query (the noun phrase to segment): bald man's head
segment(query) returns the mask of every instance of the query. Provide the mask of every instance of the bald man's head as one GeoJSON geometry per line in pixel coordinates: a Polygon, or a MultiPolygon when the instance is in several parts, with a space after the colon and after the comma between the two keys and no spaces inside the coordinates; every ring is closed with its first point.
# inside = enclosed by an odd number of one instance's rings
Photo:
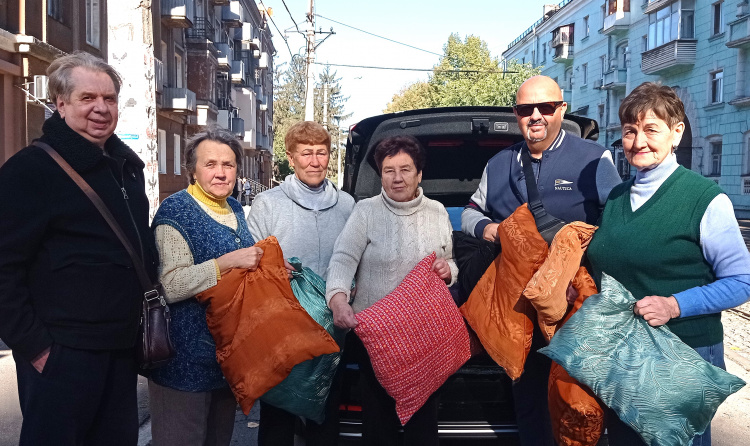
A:
{"type": "Polygon", "coordinates": [[[523,83],[517,92],[515,114],[519,126],[532,154],[539,154],[548,148],[560,132],[563,116],[567,108],[567,104],[563,102],[562,92],[558,84],[552,79],[546,76],[539,75],[530,78],[523,83]],[[543,114],[542,110],[546,113],[551,112],[551,114],[543,114]],[[524,105],[530,105],[530,107],[521,107],[524,105]],[[541,109],[536,105],[542,104],[541,109]]]}

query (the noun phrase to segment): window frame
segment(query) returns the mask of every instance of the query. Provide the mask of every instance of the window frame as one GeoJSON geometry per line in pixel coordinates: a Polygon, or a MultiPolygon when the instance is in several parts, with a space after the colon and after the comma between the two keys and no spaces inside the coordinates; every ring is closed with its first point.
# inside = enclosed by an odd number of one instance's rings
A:
{"type": "Polygon", "coordinates": [[[720,0],[711,4],[711,37],[720,35],[725,32],[725,21],[723,16],[724,10],[723,4],[725,0],[720,0]]]}
{"type": "Polygon", "coordinates": [[[724,72],[723,68],[721,69],[713,70],[709,72],[709,87],[708,91],[709,97],[709,105],[720,104],[724,102],[723,97],[723,88],[724,72]]]}
{"type": "Polygon", "coordinates": [[[582,79],[582,83],[581,87],[587,86],[588,82],[588,64],[586,63],[581,64],[582,79]]]}
{"type": "Polygon", "coordinates": [[[707,161],[707,170],[708,172],[706,176],[715,177],[721,177],[722,169],[723,147],[723,140],[721,135],[712,135],[707,138],[708,150],[707,161]]]}
{"type": "Polygon", "coordinates": [[[180,176],[182,171],[181,172],[182,162],[181,164],[182,156],[182,148],[181,139],[179,134],[173,134],[173,159],[174,175],[180,176]]]}
{"type": "Polygon", "coordinates": [[[85,0],[84,4],[85,10],[85,19],[86,43],[93,47],[99,49],[101,44],[101,37],[100,33],[101,27],[101,0],[85,0]]]}
{"type": "Polygon", "coordinates": [[[166,130],[162,129],[157,129],[158,160],[158,174],[167,174],[166,148],[167,143],[166,138],[166,130]]]}

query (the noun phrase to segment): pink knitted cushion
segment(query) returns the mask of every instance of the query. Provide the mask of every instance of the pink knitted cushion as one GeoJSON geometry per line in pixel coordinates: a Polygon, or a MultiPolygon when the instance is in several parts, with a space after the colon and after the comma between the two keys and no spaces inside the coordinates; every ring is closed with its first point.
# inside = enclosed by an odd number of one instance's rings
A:
{"type": "Polygon", "coordinates": [[[403,426],[412,416],[441,385],[470,358],[470,339],[463,319],[455,304],[445,283],[430,269],[436,258],[434,253],[421,260],[395,290],[368,308],[354,315],[360,324],[354,330],[368,351],[377,379],[390,396],[396,401],[396,412],[403,426]]]}

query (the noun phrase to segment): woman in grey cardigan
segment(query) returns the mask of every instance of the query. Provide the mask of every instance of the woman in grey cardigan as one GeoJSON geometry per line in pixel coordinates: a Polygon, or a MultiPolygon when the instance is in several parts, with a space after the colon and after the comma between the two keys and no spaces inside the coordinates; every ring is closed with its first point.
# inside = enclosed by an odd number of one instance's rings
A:
{"type": "MultiPolygon", "coordinates": [[[[425,152],[418,140],[409,136],[397,136],[382,140],[376,148],[374,156],[381,175],[382,191],[380,195],[358,202],[335,246],[328,272],[326,298],[334,316],[334,323],[341,328],[354,328],[357,324],[354,314],[367,308],[392,291],[421,259],[434,252],[438,255],[432,269],[450,285],[455,282],[458,271],[452,255],[452,227],[446,210],[439,202],[426,198],[419,186],[425,161],[425,152]],[[357,296],[350,306],[350,285],[356,276],[357,296]]],[[[383,445],[398,444],[398,432],[401,426],[395,410],[395,403],[376,379],[366,350],[359,339],[354,339],[355,355],[358,359],[362,379],[363,441],[365,445],[383,445]]],[[[437,400],[434,394],[403,428],[405,445],[437,445],[437,400]]]]}
{"type": "MultiPolygon", "coordinates": [[[[276,236],[286,258],[297,257],[302,263],[324,279],[336,238],[343,228],[354,206],[354,199],[346,193],[338,190],[326,177],[330,154],[331,139],[327,131],[319,123],[304,121],[291,126],[285,137],[285,145],[289,162],[294,171],[280,186],[259,194],[254,200],[247,221],[251,233],[256,240],[261,240],[269,236],[276,236]]],[[[294,442],[295,415],[261,401],[259,446],[292,446],[294,442]]],[[[307,446],[336,444],[338,435],[338,402],[335,379],[326,406],[325,419],[322,425],[307,419],[305,436],[307,446]]]]}

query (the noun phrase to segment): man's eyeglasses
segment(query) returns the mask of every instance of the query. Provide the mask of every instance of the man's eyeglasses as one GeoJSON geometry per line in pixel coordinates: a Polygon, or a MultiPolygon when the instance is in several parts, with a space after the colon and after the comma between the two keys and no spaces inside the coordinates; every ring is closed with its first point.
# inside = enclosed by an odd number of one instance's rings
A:
{"type": "Polygon", "coordinates": [[[516,113],[521,117],[526,117],[531,116],[534,112],[535,107],[543,115],[552,115],[565,101],[552,101],[550,102],[537,103],[527,104],[518,104],[514,106],[516,113]]]}

